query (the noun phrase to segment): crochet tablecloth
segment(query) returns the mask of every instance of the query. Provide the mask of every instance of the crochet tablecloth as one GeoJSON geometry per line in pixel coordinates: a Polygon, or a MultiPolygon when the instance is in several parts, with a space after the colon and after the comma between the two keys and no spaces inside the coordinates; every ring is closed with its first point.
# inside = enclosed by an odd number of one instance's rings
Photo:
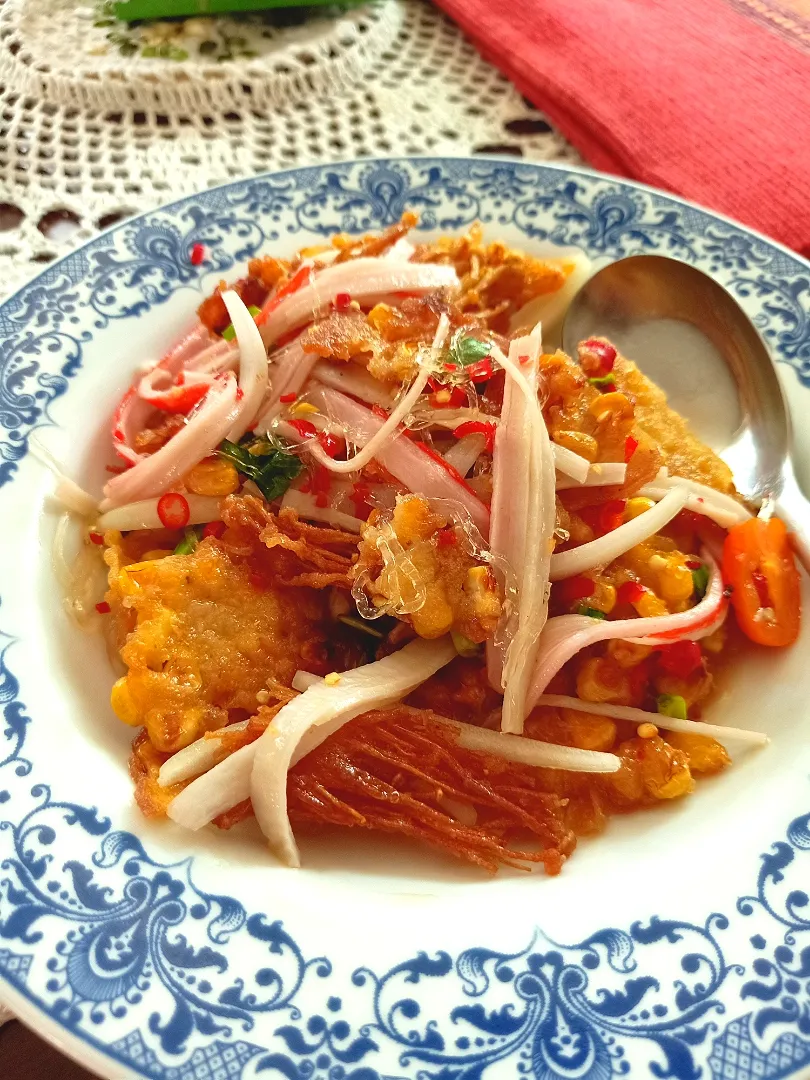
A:
{"type": "Polygon", "coordinates": [[[444,14],[423,0],[388,0],[321,15],[302,23],[287,15],[287,25],[271,24],[257,16],[253,21],[198,19],[140,26],[124,31],[106,15],[103,6],[80,8],[71,0],[0,0],[0,297],[8,294],[48,263],[112,222],[206,187],[251,174],[318,161],[427,152],[457,154],[500,151],[537,159],[580,160],[576,152],[475,49],[444,14]]]}

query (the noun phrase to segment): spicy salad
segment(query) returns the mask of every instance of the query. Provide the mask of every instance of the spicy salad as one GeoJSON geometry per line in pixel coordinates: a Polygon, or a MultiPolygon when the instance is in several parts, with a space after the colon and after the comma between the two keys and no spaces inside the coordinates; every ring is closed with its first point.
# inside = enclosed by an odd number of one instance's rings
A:
{"type": "Polygon", "coordinates": [[[231,827],[253,816],[279,860],[298,865],[297,833],[333,826],[401,834],[493,871],[504,865],[558,872],[581,836],[600,832],[609,817],[690,795],[698,778],[725,770],[733,753],[768,741],[757,732],[714,725],[703,718],[720,669],[734,664],[746,639],[759,647],[789,647],[800,631],[799,577],[786,527],[765,509],[758,517],[737,494],[728,467],[697,439],[655,386],[605,338],[584,339],[573,357],[544,344],[543,329],[555,325],[589,268],[584,255],[543,260],[483,238],[482,229],[429,242],[414,240],[415,215],[377,235],[335,238],[287,259],[269,253],[250,261],[244,278],[217,286],[199,307],[197,324],[160,359],[145,360],[111,419],[110,475],[100,502],[63,478],[56,494],[86,522],[84,558],[107,564],[105,598],[73,595],[74,613],[103,624],[124,666],[110,696],[116,717],[136,729],[129,766],[140,810],[190,828],[231,827]]]}

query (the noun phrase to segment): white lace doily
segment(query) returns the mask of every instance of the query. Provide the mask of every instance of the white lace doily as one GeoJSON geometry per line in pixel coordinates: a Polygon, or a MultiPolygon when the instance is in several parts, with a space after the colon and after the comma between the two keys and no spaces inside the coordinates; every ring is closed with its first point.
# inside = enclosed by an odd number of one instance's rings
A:
{"type": "Polygon", "coordinates": [[[92,9],[77,9],[70,0],[0,0],[0,294],[8,294],[39,269],[114,220],[209,186],[258,172],[320,161],[402,153],[462,153],[502,150],[532,158],[580,161],[578,154],[474,48],[440,11],[422,0],[387,0],[278,29],[260,20],[188,20],[183,24],[153,24],[122,31],[92,9]]]}

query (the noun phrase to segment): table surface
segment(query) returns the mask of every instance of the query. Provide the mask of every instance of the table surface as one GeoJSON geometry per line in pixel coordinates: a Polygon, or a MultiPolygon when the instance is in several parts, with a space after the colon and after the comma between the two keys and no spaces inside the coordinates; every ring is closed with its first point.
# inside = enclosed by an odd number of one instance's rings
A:
{"type": "Polygon", "coordinates": [[[91,1080],[93,1075],[71,1061],[18,1021],[12,1021],[0,1028],[0,1075],[11,1080],[91,1080]]]}

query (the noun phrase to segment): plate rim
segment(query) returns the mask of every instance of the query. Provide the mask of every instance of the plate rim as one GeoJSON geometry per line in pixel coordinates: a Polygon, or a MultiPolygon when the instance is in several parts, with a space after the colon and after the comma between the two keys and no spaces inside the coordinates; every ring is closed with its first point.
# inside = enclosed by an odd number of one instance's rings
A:
{"type": "MultiPolygon", "coordinates": [[[[771,249],[781,252],[797,267],[796,272],[810,272],[810,260],[743,223],[676,194],[623,177],[609,174],[586,167],[558,162],[535,161],[511,155],[493,154],[479,155],[426,153],[381,156],[371,155],[318,163],[310,163],[256,174],[192,193],[120,221],[99,232],[68,253],[48,264],[0,303],[0,313],[37,283],[109,236],[141,223],[151,215],[162,214],[174,215],[183,205],[191,201],[231,189],[309,172],[316,174],[330,168],[339,169],[365,165],[385,165],[454,162],[501,164],[547,171],[574,177],[580,176],[602,181],[661,198],[707,215],[753,237],[771,249]]],[[[42,1035],[59,1050],[101,1076],[120,1077],[124,1080],[141,1080],[147,1074],[134,1070],[96,1045],[87,1034],[76,1033],[54,1019],[48,1012],[10,982],[5,972],[0,967],[0,997],[25,1024],[42,1035]]],[[[49,425],[49,417],[44,413],[28,434],[49,425]]],[[[810,1065],[790,1074],[795,1077],[810,1076],[810,1065]]]]}

